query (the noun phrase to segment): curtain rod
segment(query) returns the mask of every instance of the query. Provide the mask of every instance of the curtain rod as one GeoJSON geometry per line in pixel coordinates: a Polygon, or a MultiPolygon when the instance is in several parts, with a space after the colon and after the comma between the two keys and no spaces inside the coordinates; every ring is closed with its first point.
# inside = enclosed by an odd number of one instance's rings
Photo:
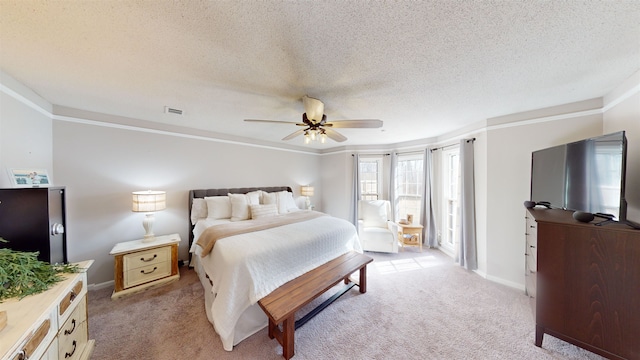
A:
{"type": "MultiPolygon", "coordinates": [[[[459,146],[459,144],[455,143],[457,144],[452,144],[440,147],[432,148],[430,151],[432,152],[438,150],[444,149],[452,147],[459,146]]],[[[473,138],[464,140],[468,143],[471,142],[473,142],[477,139],[475,137],[473,138]]]]}
{"type": "Polygon", "coordinates": [[[424,152],[424,150],[414,150],[416,151],[400,152],[395,153],[396,155],[400,155],[415,154],[423,154],[424,152]]]}
{"type": "MultiPolygon", "coordinates": [[[[362,156],[387,156],[391,155],[389,153],[379,154],[373,154],[368,153],[364,154],[359,154],[362,156]]],[[[355,156],[355,154],[351,154],[351,156],[355,156]]]]}

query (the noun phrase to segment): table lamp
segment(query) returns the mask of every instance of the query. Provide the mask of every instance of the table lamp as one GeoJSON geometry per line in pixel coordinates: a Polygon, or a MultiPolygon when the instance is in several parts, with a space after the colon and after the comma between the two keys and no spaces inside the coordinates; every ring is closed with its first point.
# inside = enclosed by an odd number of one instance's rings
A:
{"type": "Polygon", "coordinates": [[[146,215],[143,221],[143,226],[146,232],[142,241],[145,242],[150,242],[155,240],[152,228],[155,220],[154,216],[154,212],[162,210],[166,208],[166,193],[163,191],[153,191],[150,190],[146,191],[137,191],[132,193],[132,212],[145,212],[146,215]]]}
{"type": "Polygon", "coordinates": [[[301,195],[306,197],[305,204],[306,208],[310,210],[311,208],[310,197],[314,195],[314,187],[308,185],[306,186],[301,186],[301,195]]]}

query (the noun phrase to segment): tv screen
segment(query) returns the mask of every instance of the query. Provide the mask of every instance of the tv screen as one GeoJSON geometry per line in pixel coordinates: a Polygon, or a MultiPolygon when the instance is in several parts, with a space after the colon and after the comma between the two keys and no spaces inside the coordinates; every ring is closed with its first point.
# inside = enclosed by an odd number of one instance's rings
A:
{"type": "Polygon", "coordinates": [[[532,152],[531,179],[531,201],[540,202],[547,201],[553,207],[593,213],[610,214],[615,220],[626,221],[626,202],[624,196],[625,189],[626,151],[627,145],[625,131],[614,133],[532,152]]]}

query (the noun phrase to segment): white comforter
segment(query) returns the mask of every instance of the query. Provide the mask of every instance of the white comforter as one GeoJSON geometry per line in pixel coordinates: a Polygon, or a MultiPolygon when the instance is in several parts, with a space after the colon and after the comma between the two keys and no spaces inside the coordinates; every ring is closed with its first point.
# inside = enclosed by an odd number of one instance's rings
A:
{"type": "MultiPolygon", "coordinates": [[[[200,259],[204,269],[213,283],[212,292],[214,296],[210,311],[214,328],[221,338],[225,350],[231,351],[233,346],[250,334],[234,340],[235,328],[242,314],[263,297],[283,284],[349,251],[363,252],[354,226],[348,221],[329,216],[323,216],[314,219],[247,234],[236,235],[218,240],[210,254],[200,259]]],[[[200,235],[204,225],[195,228],[196,237],[200,235]]],[[[198,245],[193,245],[191,251],[199,255],[198,245]]]]}

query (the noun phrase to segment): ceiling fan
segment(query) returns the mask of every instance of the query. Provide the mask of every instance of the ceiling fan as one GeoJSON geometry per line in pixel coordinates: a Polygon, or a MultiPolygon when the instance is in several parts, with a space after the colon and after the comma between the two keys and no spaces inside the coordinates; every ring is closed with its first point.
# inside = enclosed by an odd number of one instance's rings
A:
{"type": "Polygon", "coordinates": [[[281,123],[288,124],[304,127],[283,138],[282,140],[288,140],[304,134],[305,138],[305,143],[318,139],[323,143],[325,142],[327,137],[335,141],[340,142],[347,141],[346,137],[332,128],[379,128],[383,126],[382,120],[372,119],[350,120],[339,120],[327,122],[327,118],[324,112],[324,105],[322,101],[305,95],[302,99],[305,111],[302,115],[302,123],[286,121],[247,119],[243,121],[252,122],[281,123]]]}

